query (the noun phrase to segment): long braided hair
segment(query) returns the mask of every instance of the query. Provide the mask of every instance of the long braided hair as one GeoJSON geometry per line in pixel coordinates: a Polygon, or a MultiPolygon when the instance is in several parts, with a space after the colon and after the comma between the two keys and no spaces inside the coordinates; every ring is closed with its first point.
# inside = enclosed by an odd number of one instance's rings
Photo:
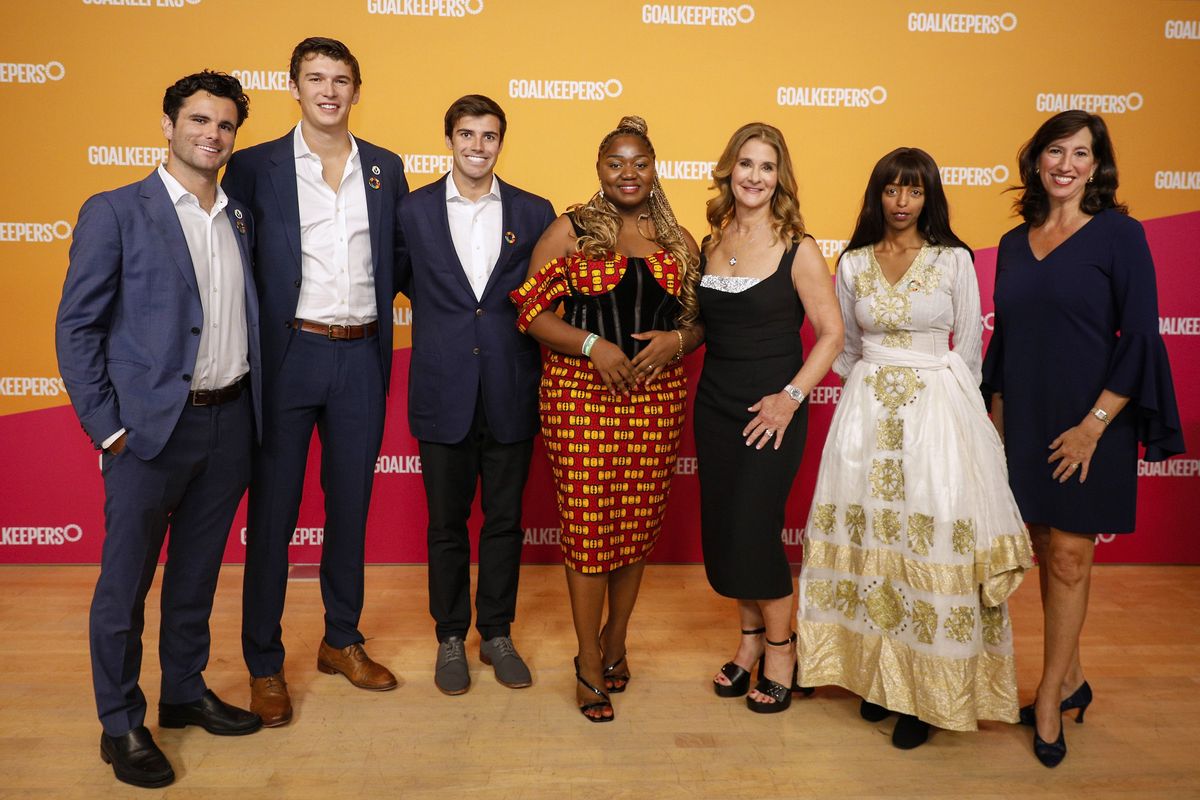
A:
{"type": "MultiPolygon", "coordinates": [[[[690,327],[699,317],[697,289],[698,277],[698,262],[691,255],[681,228],[655,171],[648,207],[655,234],[655,241],[669,253],[679,266],[681,283],[679,297],[681,309],[676,323],[682,328],[690,327]]],[[[621,219],[617,210],[604,195],[602,191],[598,191],[587,203],[574,205],[569,209],[583,232],[577,239],[577,248],[587,259],[601,259],[616,251],[621,219]]],[[[636,116],[626,116],[601,140],[597,156],[599,162],[613,140],[620,136],[634,136],[642,140],[653,158],[656,154],[647,134],[648,126],[643,118],[636,116]]]]}

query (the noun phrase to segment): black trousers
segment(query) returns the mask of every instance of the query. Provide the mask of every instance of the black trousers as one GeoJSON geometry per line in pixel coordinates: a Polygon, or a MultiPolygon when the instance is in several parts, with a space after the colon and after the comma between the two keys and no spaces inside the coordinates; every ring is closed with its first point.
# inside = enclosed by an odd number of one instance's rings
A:
{"type": "Polygon", "coordinates": [[[453,635],[465,638],[471,622],[470,587],[470,543],[468,522],[476,490],[480,485],[483,520],[479,540],[479,564],[476,597],[476,627],[484,639],[510,635],[510,627],[514,618],[524,532],[521,525],[522,498],[532,454],[533,439],[502,444],[493,437],[480,399],[468,435],[461,441],[451,445],[422,441],[418,443],[428,507],[428,575],[430,606],[439,642],[453,635]]]}

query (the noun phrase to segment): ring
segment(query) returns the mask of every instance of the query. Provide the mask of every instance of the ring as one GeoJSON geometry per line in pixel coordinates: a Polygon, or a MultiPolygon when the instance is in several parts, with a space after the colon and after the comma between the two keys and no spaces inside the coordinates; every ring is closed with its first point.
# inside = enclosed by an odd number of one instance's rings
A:
{"type": "Polygon", "coordinates": [[[774,435],[775,434],[775,430],[766,430],[764,433],[764,438],[768,438],[774,435]]]}
{"type": "Polygon", "coordinates": [[[1073,463],[1068,466],[1069,471],[1070,470],[1074,470],[1080,465],[1077,463],[1073,463]]]}

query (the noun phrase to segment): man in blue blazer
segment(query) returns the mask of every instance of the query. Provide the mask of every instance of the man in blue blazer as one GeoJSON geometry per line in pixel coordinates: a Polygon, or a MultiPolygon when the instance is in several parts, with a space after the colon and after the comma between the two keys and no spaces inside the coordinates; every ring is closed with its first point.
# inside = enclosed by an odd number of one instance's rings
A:
{"type": "Polygon", "coordinates": [[[406,196],[400,206],[400,222],[407,252],[398,272],[398,284],[413,306],[412,354],[409,378],[409,425],[418,441],[429,514],[428,543],[430,609],[439,643],[434,682],[446,694],[463,694],[470,684],[464,643],[471,621],[468,521],[477,483],[481,483],[484,518],[480,533],[475,625],[481,633],[480,659],[494,667],[496,680],[514,689],[531,685],[531,674],[512,643],[510,627],[514,618],[522,544],[521,503],[538,422],[538,387],[541,369],[538,344],[516,330],[516,312],[507,295],[524,281],[532,248],[555,215],[549,201],[500,181],[493,173],[506,130],[505,113],[492,99],[472,94],[453,102],[443,119],[446,142],[452,153],[452,170],[447,176],[406,196]]]}
{"type": "Polygon", "coordinates": [[[231,155],[237,130],[248,114],[248,101],[236,78],[205,71],[181,79],[165,91],[162,128],[169,145],[166,164],[140,182],[91,197],[81,208],[57,319],[56,342],[60,372],[84,430],[99,450],[105,490],[105,542],[90,615],[90,642],[94,691],[102,728],[100,752],[119,780],[138,786],[164,786],[174,781],[173,769],[144,726],[146,700],[139,685],[145,600],[168,528],[170,532],[161,597],[159,725],[176,728],[194,723],[219,736],[251,733],[262,727],[260,717],[221,702],[201,676],[209,658],[209,619],[220,565],[234,514],[249,479],[253,431],[261,421],[258,309],[251,269],[252,218],[246,208],[228,199],[217,183],[218,172],[231,155]]]}
{"type": "Polygon", "coordinates": [[[289,87],[301,110],[301,123],[279,139],[237,152],[222,181],[229,194],[250,206],[256,219],[255,273],[262,313],[264,432],[256,453],[249,497],[243,600],[243,652],[251,677],[251,708],[270,726],[286,724],[293,712],[283,673],[282,621],[288,572],[288,549],[297,521],[308,451],[314,428],[321,440],[325,519],[320,581],[325,607],[325,633],[317,654],[318,670],[345,675],[356,687],[378,691],[395,688],[397,681],[390,671],[367,657],[358,625],[363,605],[365,531],[375,466],[383,434],[386,393],[391,370],[397,202],[408,190],[400,157],[349,134],[349,110],[358,101],[361,78],[358,62],[344,43],[318,36],[303,41],[292,51],[289,87]]]}

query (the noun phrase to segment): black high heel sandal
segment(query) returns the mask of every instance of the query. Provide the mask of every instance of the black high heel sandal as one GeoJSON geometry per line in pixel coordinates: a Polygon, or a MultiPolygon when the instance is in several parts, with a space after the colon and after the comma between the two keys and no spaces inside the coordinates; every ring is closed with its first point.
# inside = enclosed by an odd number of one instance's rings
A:
{"type": "MultiPolygon", "coordinates": [[[[713,681],[714,692],[718,697],[727,698],[741,697],[749,692],[752,667],[748,670],[730,660],[720,668],[720,672],[731,682],[727,685],[713,681]]],[[[762,627],[750,630],[741,630],[742,636],[759,635],[765,634],[767,628],[762,627]]],[[[758,666],[759,678],[762,678],[765,653],[758,658],[758,666]]]]}
{"type": "Polygon", "coordinates": [[[598,697],[598,701],[584,704],[579,706],[580,713],[590,722],[597,723],[612,722],[615,718],[615,714],[611,716],[592,716],[587,712],[600,709],[601,713],[606,708],[612,712],[613,708],[608,694],[596,688],[581,676],[578,657],[574,657],[575,677],[579,683],[598,697]]]}
{"type": "MultiPolygon", "coordinates": [[[[746,700],[747,705],[750,710],[757,713],[779,713],[790,707],[793,692],[801,692],[807,695],[812,694],[813,688],[800,687],[797,685],[798,669],[798,661],[794,653],[793,672],[789,687],[761,675],[755,687],[755,691],[772,699],[773,702],[765,702],[756,700],[748,696],[746,700]]],[[[794,631],[789,638],[781,642],[776,642],[766,639],[766,645],[777,647],[794,646],[797,640],[797,635],[794,631]]]]}
{"type": "Polygon", "coordinates": [[[617,668],[626,663],[626,657],[623,655],[613,663],[603,667],[603,676],[606,683],[606,689],[610,694],[621,693],[625,691],[631,678],[631,676],[627,667],[620,673],[616,672],[617,668]],[[618,685],[608,686],[607,681],[622,682],[618,685]]]}
{"type": "MultiPolygon", "coordinates": [[[[1075,709],[1080,709],[1074,721],[1078,724],[1084,723],[1084,715],[1093,700],[1093,696],[1091,688],[1086,679],[1073,694],[1060,702],[1060,713],[1075,709]]],[[[1019,720],[1021,725],[1033,726],[1037,723],[1033,703],[1019,709],[1019,720]]]]}

